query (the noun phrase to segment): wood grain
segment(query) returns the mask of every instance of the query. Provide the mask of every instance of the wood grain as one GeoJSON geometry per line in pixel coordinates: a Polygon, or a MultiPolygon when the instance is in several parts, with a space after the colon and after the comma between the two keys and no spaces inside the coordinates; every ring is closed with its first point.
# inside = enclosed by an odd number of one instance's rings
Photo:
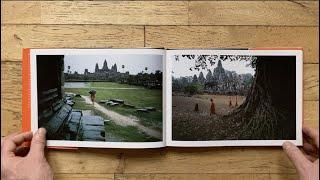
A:
{"type": "Polygon", "coordinates": [[[319,2],[317,1],[271,1],[267,2],[263,1],[234,1],[236,2],[228,1],[191,1],[189,4],[189,25],[264,25],[299,26],[319,26],[319,8],[318,10],[319,2]]]}
{"type": "MultiPolygon", "coordinates": [[[[152,47],[179,48],[232,48],[255,47],[302,47],[304,50],[304,63],[319,63],[319,29],[315,27],[260,27],[238,26],[147,26],[145,33],[145,47],[152,47]]],[[[21,48],[138,48],[144,46],[144,27],[138,26],[79,25],[6,25],[1,28],[2,37],[1,35],[1,56],[2,60],[21,60],[21,48]]]]}
{"type": "MultiPolygon", "coordinates": [[[[3,71],[1,78],[1,95],[3,98],[10,99],[17,99],[21,98],[21,89],[22,91],[21,82],[21,62],[2,62],[1,70],[3,71]]],[[[319,100],[319,74],[318,76],[319,69],[319,65],[317,64],[305,64],[304,67],[304,100],[319,100]]]]}
{"type": "Polygon", "coordinates": [[[304,99],[307,100],[319,100],[319,64],[312,65],[306,64],[304,64],[304,68],[303,69],[304,73],[303,82],[304,99]]]}
{"type": "Polygon", "coordinates": [[[16,11],[12,17],[10,11],[4,11],[3,16],[3,23],[6,24],[50,24],[111,24],[152,25],[179,25],[188,23],[188,5],[187,1],[108,1],[100,1],[96,2],[86,1],[45,1],[33,2],[33,5],[41,10],[30,14],[36,16],[29,19],[26,23],[23,21],[25,6],[25,4],[30,3],[26,1],[5,1],[3,4],[3,9],[15,9],[16,11]]]}
{"type": "Polygon", "coordinates": [[[31,24],[35,22],[40,22],[41,18],[41,10],[39,2],[35,2],[31,1],[27,2],[21,2],[13,1],[11,2],[1,1],[1,20],[2,18],[1,24],[9,23],[18,24],[31,24]]]}
{"type": "Polygon", "coordinates": [[[97,180],[95,179],[102,180],[114,180],[114,174],[71,174],[67,173],[69,174],[56,174],[54,177],[55,180],[97,180]]]}
{"type": "Polygon", "coordinates": [[[286,156],[280,147],[226,147],[222,148],[165,148],[161,150],[126,151],[125,156],[125,169],[124,173],[226,173],[230,174],[235,173],[295,173],[295,169],[286,156]]]}
{"type": "Polygon", "coordinates": [[[178,48],[241,48],[264,47],[302,47],[304,51],[304,63],[319,63],[319,28],[315,27],[275,27],[253,26],[146,26],[145,39],[147,47],[151,47],[178,48]]]}
{"type": "Polygon", "coordinates": [[[144,46],[144,28],[141,26],[132,26],[96,25],[3,25],[1,28],[1,56],[2,60],[21,60],[22,54],[22,48],[138,48],[144,46]]]}
{"type": "Polygon", "coordinates": [[[140,174],[134,173],[136,174],[116,174],[115,176],[115,180],[138,180],[142,179],[147,180],[161,180],[165,179],[176,180],[193,180],[197,179],[206,180],[213,180],[211,179],[220,180],[226,180],[224,179],[233,180],[254,180],[258,179],[265,180],[278,180],[282,179],[291,180],[298,180],[298,176],[295,174],[207,174],[209,173],[201,174],[149,174],[140,174]]]}
{"type": "Polygon", "coordinates": [[[296,1],[292,2],[274,1],[248,1],[191,1],[189,4],[188,1],[97,1],[93,2],[89,1],[36,1],[32,2],[24,1],[4,1],[2,7],[4,11],[2,14],[4,24],[123,24],[146,25],[266,25],[297,26],[318,26],[319,21],[318,8],[319,3],[316,1],[296,1]],[[15,10],[15,13],[11,13],[11,10],[15,10]]]}
{"type": "Polygon", "coordinates": [[[115,149],[88,149],[82,148],[84,149],[72,150],[55,150],[51,149],[47,151],[47,158],[49,163],[53,169],[54,173],[57,174],[63,173],[66,174],[79,174],[84,173],[99,174],[119,173],[118,168],[120,161],[120,154],[119,150],[115,149]]]}
{"type": "MultiPolygon", "coordinates": [[[[21,54],[22,48],[124,48],[157,47],[176,48],[227,48],[268,47],[304,47],[304,116],[305,124],[315,127],[319,126],[319,29],[319,1],[259,1],[255,0],[243,1],[106,1],[45,1],[1,1],[1,95],[1,136],[21,130],[21,54]]],[[[169,148],[140,150],[106,149],[48,150],[47,157],[55,173],[55,179],[115,179],[119,180],[130,179],[232,179],[262,179],[269,180],[288,179],[293,180],[298,178],[294,168],[280,147],[272,148],[233,147],[231,148],[169,148]]]]}

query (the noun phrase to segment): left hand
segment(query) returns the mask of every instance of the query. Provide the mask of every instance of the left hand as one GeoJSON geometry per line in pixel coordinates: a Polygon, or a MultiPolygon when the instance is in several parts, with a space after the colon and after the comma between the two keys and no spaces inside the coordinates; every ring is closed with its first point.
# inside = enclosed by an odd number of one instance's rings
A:
{"type": "Polygon", "coordinates": [[[44,128],[40,128],[33,136],[32,132],[19,133],[15,133],[8,136],[1,140],[1,179],[6,179],[40,180],[53,180],[53,173],[44,155],[45,139],[46,130],[44,128]],[[30,152],[26,151],[27,147],[21,147],[22,143],[27,141],[31,141],[30,152]]]}

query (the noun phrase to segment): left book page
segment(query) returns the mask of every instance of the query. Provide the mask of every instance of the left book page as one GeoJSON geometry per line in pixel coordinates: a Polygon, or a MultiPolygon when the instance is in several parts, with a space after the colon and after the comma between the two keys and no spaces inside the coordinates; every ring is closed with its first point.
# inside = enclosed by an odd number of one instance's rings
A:
{"type": "Polygon", "coordinates": [[[165,118],[164,111],[165,103],[164,92],[165,50],[157,49],[24,49],[23,64],[23,131],[34,131],[43,126],[47,129],[47,146],[64,147],[125,148],[151,148],[164,147],[165,118]]]}

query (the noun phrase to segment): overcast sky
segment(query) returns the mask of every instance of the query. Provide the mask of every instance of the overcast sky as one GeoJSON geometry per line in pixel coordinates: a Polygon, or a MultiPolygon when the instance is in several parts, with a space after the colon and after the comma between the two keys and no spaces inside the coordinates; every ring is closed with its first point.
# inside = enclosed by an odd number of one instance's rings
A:
{"type": "MultiPolygon", "coordinates": [[[[202,69],[198,71],[196,70],[190,71],[189,68],[191,67],[195,67],[195,61],[187,58],[182,58],[181,55],[179,61],[173,60],[173,76],[177,78],[179,77],[192,76],[195,74],[198,76],[202,71],[205,77],[206,76],[208,71],[209,70],[202,70],[202,69]]],[[[249,73],[253,75],[254,75],[255,71],[251,66],[246,66],[251,62],[247,61],[234,61],[224,60],[226,61],[221,61],[222,63],[222,67],[226,70],[230,71],[234,71],[238,74],[244,74],[249,73]]],[[[210,69],[213,73],[213,69],[216,68],[218,63],[216,61],[215,65],[211,66],[208,62],[208,69],[210,69]]]]}
{"type": "Polygon", "coordinates": [[[140,72],[146,68],[144,67],[148,67],[148,73],[155,72],[157,69],[163,72],[162,65],[162,55],[152,55],[122,54],[120,55],[65,55],[64,60],[64,72],[66,72],[69,65],[71,70],[73,74],[75,70],[82,75],[84,73],[84,69],[88,69],[89,72],[94,72],[95,68],[95,64],[98,63],[100,70],[103,66],[104,60],[107,60],[109,70],[116,62],[119,73],[120,72],[124,72],[129,71],[130,74],[136,74],[140,72]],[[126,66],[122,69],[122,65],[126,66]]]}

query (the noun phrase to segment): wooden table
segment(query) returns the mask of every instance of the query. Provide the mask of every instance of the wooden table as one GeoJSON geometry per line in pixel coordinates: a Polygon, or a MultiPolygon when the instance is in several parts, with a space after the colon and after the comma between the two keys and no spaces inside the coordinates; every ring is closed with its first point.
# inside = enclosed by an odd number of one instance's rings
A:
{"type": "MultiPolygon", "coordinates": [[[[211,48],[226,47],[230,48],[253,47],[304,47],[304,119],[306,124],[313,126],[318,126],[319,101],[319,42],[319,11],[318,6],[320,1],[164,1],[1,1],[2,14],[1,35],[1,114],[2,136],[20,130],[21,122],[21,51],[23,47],[34,48],[126,48],[149,47],[182,48],[211,48]]],[[[297,179],[296,171],[280,147],[267,148],[261,147],[249,148],[245,147],[239,148],[169,148],[142,150],[103,149],[82,149],[73,151],[49,150],[47,156],[54,171],[57,179],[297,179]]]]}

